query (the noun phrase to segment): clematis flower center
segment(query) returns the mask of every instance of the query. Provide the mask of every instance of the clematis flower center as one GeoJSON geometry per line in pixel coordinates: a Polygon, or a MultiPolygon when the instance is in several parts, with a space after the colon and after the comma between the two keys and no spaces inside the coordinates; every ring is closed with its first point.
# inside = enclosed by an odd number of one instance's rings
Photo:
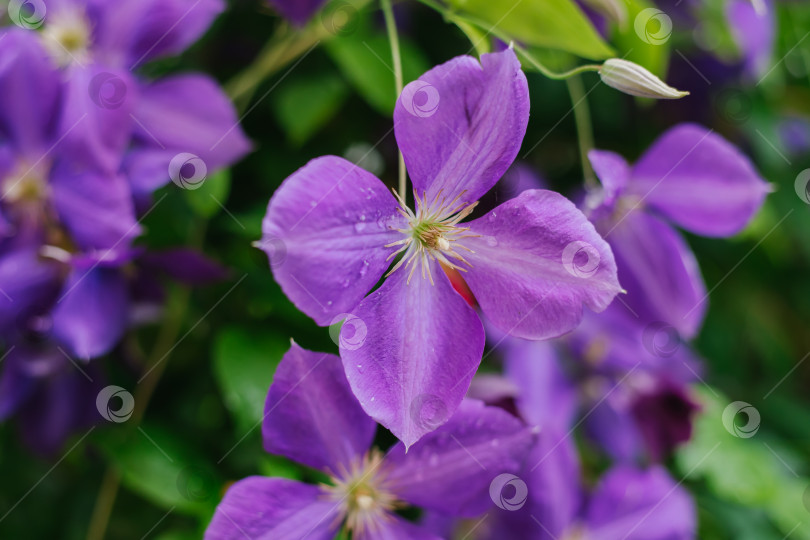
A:
{"type": "Polygon", "coordinates": [[[331,477],[332,485],[323,486],[325,490],[341,509],[341,520],[345,520],[346,528],[357,533],[364,531],[374,531],[378,523],[389,518],[389,514],[399,506],[397,499],[387,488],[386,473],[383,469],[383,454],[376,450],[371,450],[368,454],[353,462],[348,469],[344,468],[331,477]]]}
{"type": "Polygon", "coordinates": [[[8,203],[37,202],[45,198],[47,191],[47,184],[42,168],[37,166],[37,164],[31,165],[25,161],[21,161],[14,167],[5,179],[0,184],[2,191],[2,199],[8,203]]]}
{"type": "Polygon", "coordinates": [[[432,201],[428,201],[426,193],[422,198],[414,191],[417,209],[414,213],[394,191],[400,204],[399,212],[408,220],[408,228],[396,230],[404,235],[403,239],[384,246],[388,247],[401,246],[389,256],[389,260],[404,252],[403,256],[387,275],[391,274],[402,267],[411,269],[407,281],[409,283],[418,265],[421,266],[422,279],[426,277],[433,283],[429,260],[435,260],[446,267],[464,272],[468,271],[458,263],[473,266],[457,251],[461,249],[472,252],[469,248],[459,243],[461,239],[480,236],[468,233],[469,227],[460,226],[459,222],[468,216],[476,206],[477,202],[470,204],[458,201],[464,195],[464,191],[448,202],[440,191],[432,201]]]}
{"type": "Polygon", "coordinates": [[[66,66],[74,62],[80,64],[89,59],[89,50],[91,39],[91,31],[90,24],[81,10],[67,8],[60,11],[54,16],[50,17],[41,35],[44,46],[56,63],[61,66],[66,66]]]}

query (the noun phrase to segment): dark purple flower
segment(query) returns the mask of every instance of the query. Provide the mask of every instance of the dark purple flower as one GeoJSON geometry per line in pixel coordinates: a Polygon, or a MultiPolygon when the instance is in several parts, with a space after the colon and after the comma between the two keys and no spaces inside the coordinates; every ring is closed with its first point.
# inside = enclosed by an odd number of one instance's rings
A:
{"type": "MultiPolygon", "coordinates": [[[[516,397],[520,416],[540,430],[523,468],[512,479],[512,490],[504,489],[485,519],[469,534],[479,539],[522,538],[556,540],[567,538],[584,538],[606,540],[635,539],[686,540],[694,537],[696,526],[694,506],[687,492],[672,480],[664,468],[655,466],[645,469],[627,465],[613,466],[591,493],[584,487],[574,431],[584,420],[577,421],[576,410],[580,391],[562,370],[561,359],[556,346],[547,342],[530,342],[507,337],[498,347],[504,354],[506,377],[519,388],[516,397]],[[523,496],[519,501],[515,499],[518,489],[523,496]]],[[[454,529],[446,516],[431,514],[424,524],[436,531],[454,529]]],[[[606,423],[605,430],[618,429],[616,423],[606,423]]]]}
{"type": "Polygon", "coordinates": [[[483,55],[480,63],[471,57],[458,57],[431,70],[405,88],[396,106],[393,127],[415,189],[415,212],[389,194],[382,181],[338,156],[317,158],[285,180],[269,202],[261,245],[268,253],[275,279],[295,305],[322,326],[346,319],[340,335],[340,351],[349,382],[365,411],[409,446],[450,417],[464,395],[483,354],[484,332],[477,314],[452,287],[443,269],[460,270],[483,312],[504,332],[532,339],[552,338],[573,329],[582,317],[583,305],[598,312],[606,307],[620,289],[611,250],[580,212],[563,196],[544,190],[528,190],[472,222],[460,223],[511,165],[522,141],[528,119],[528,87],[513,50],[483,55]],[[430,425],[414,422],[412,410],[431,409],[435,419],[430,425]],[[384,274],[388,277],[377,290],[366,296],[384,274]],[[402,257],[388,270],[397,253],[402,257]]]}
{"type": "Polygon", "coordinates": [[[492,503],[489,492],[490,484],[497,475],[513,472],[518,469],[533,439],[532,431],[508,413],[473,400],[465,400],[451,419],[406,451],[403,443],[398,443],[385,454],[371,448],[377,424],[360,408],[347,382],[338,356],[307,351],[293,343],[277,370],[267,398],[262,429],[265,449],[327,473],[330,483],[314,486],[280,478],[250,477],[233,484],[219,505],[205,536],[209,540],[239,539],[245,536],[290,540],[301,538],[331,539],[343,525],[358,539],[397,538],[438,538],[396,515],[394,511],[408,504],[455,516],[473,516],[483,513],[492,503]]]}
{"type": "Polygon", "coordinates": [[[694,255],[671,224],[677,225],[699,235],[723,237],[738,233],[757,212],[770,188],[757,173],[749,159],[716,133],[696,125],[682,124],[663,134],[632,167],[616,153],[596,150],[590,152],[589,158],[604,187],[589,194],[586,204],[589,215],[614,250],[621,282],[628,294],[622,298],[639,319],[646,321],[663,321],[676,329],[685,338],[693,337],[701,325],[706,307],[705,288],[694,255]]]}

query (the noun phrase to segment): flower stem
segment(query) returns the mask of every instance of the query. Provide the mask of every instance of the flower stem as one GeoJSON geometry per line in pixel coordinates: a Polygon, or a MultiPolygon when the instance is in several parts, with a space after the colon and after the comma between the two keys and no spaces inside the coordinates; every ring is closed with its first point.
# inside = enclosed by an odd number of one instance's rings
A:
{"type": "MultiPolygon", "coordinates": [[[[167,302],[167,311],[166,322],[161,327],[148,360],[145,364],[147,372],[134,393],[134,408],[132,416],[126,423],[131,431],[140,424],[149,402],[165,370],[169,354],[174,346],[183,323],[190,299],[191,293],[189,286],[180,286],[173,289],[167,302]]],[[[120,472],[108,464],[104,474],[91,517],[86,540],[102,540],[105,536],[107,528],[115,503],[121,480],[120,472]]],[[[195,232],[189,244],[192,248],[201,246],[205,235],[205,223],[192,228],[195,232]]]]}
{"type": "MultiPolygon", "coordinates": [[[[403,79],[401,57],[399,41],[395,18],[392,7],[391,0],[380,0],[381,6],[383,12],[390,44],[394,69],[396,99],[398,99],[403,89],[403,79]]],[[[406,191],[406,169],[403,155],[400,150],[398,153],[398,192],[401,199],[405,201],[406,191]]]]}
{"type": "Polygon", "coordinates": [[[598,186],[596,178],[588,157],[588,152],[594,147],[590,113],[581,77],[577,76],[573,76],[566,80],[569,94],[571,98],[577,131],[579,149],[585,183],[587,187],[592,188],[598,186]]]}
{"type": "Polygon", "coordinates": [[[421,3],[437,11],[448,21],[457,25],[473,25],[506,43],[510,43],[514,50],[535,69],[547,77],[554,80],[566,80],[581,73],[591,71],[598,71],[602,65],[594,64],[582,65],[564,72],[554,72],[543,64],[527,49],[514,42],[513,38],[486,22],[465,14],[456,13],[433,0],[417,0],[421,3]]]}

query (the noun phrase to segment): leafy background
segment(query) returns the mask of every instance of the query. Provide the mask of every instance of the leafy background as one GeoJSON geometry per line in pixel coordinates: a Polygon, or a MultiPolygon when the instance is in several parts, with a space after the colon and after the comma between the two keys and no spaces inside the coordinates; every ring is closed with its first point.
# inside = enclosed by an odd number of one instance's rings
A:
{"type": "MultiPolygon", "coordinates": [[[[132,389],[142,374],[137,358],[167,356],[142,421],[101,425],[83,439],[70,441],[64,454],[49,460],[37,457],[19,444],[13,424],[0,427],[0,538],[85,538],[95,506],[113,503],[107,538],[199,539],[227,483],[254,473],[312,479],[312,473],[262,451],[258,426],[273,371],[292,339],[309,349],[338,352],[329,334],[295,309],[273,281],[265,255],[250,245],[260,237],[260,222],[271,194],[284,178],[313,157],[325,154],[366,156],[363,163],[392,186],[396,180],[396,149],[391,127],[394,90],[390,51],[379,12],[356,0],[359,10],[349,22],[335,20],[341,13],[318,17],[300,33],[291,33],[269,8],[256,1],[232,2],[203,40],[182,56],[149,65],[146,76],[197,68],[216,76],[235,96],[256,151],[231,170],[212,177],[196,192],[165,187],[166,200],[147,218],[145,242],[152,246],[195,245],[231,269],[230,279],[205,289],[171,288],[164,325],[140,329],[103,362],[111,383],[132,389]],[[268,41],[309,46],[265,78],[250,71],[268,41]]],[[[810,155],[792,153],[781,144],[777,126],[788,116],[810,117],[810,4],[779,3],[779,32],[773,72],[760,84],[743,80],[713,84],[692,76],[679,85],[694,95],[679,103],[646,103],[599,85],[597,74],[583,74],[597,147],[616,150],[633,160],[667,127],[687,119],[705,123],[744,149],[776,189],[751,227],[730,241],[688,237],[711,293],[709,314],[695,346],[706,362],[705,384],[697,389],[704,404],[694,438],[670,463],[674,475],[696,496],[700,519],[700,537],[753,539],[810,538],[810,411],[808,407],[810,322],[810,212],[794,190],[795,177],[810,165],[810,155]],[[752,403],[761,413],[761,428],[753,439],[736,439],[721,426],[722,408],[735,399],[752,403]]],[[[671,81],[689,70],[681,58],[703,56],[690,32],[676,32],[665,45],[647,45],[631,29],[615,33],[607,46],[558,0],[525,0],[503,19],[504,3],[481,0],[453,0],[469,17],[443,16],[416,1],[397,4],[406,82],[453,56],[477,52],[469,43],[484,35],[475,22],[498,23],[498,31],[517,40],[535,57],[556,70],[572,67],[576,55],[596,60],[615,54],[638,62],[671,81]]],[[[561,192],[575,196],[584,177],[567,85],[534,72],[528,62],[532,114],[521,157],[561,192]]],[[[716,1],[707,1],[705,17],[713,29],[720,55],[734,54],[716,1]]],[[[630,0],[630,19],[650,2],[630,0]]]]}

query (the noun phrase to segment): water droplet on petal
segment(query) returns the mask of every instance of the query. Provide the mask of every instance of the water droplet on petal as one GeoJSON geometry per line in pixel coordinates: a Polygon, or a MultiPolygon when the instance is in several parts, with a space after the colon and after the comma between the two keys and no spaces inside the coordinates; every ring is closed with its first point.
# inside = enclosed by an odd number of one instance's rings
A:
{"type": "Polygon", "coordinates": [[[486,242],[490,247],[494,247],[498,245],[498,241],[495,237],[491,236],[487,236],[489,237],[486,237],[486,242]]]}

